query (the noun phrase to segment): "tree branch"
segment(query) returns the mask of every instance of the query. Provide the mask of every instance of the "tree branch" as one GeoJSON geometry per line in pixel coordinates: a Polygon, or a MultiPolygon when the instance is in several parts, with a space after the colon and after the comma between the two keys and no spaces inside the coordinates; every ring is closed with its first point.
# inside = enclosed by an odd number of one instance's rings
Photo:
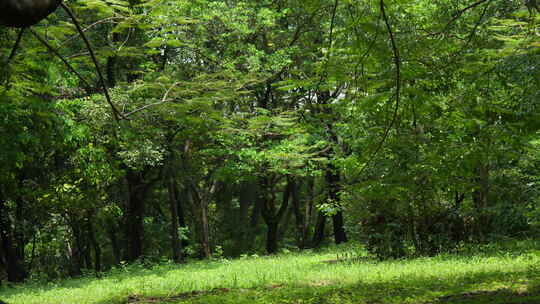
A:
{"type": "Polygon", "coordinates": [[[117,122],[120,118],[125,118],[118,110],[112,101],[110,96],[102,73],[97,60],[90,43],[87,38],[77,19],[71,10],[63,2],[60,4],[73,21],[76,27],[88,49],[89,52],[96,69],[96,71],[99,77],[100,83],[104,92],[105,97],[113,112],[113,116],[117,122]]]}
{"type": "Polygon", "coordinates": [[[45,46],[47,47],[47,49],[60,59],[72,73],[76,75],[83,83],[87,88],[88,91],[91,91],[92,86],[87,82],[81,74],[77,72],[66,59],[56,50],[43,38],[36,32],[32,29],[29,29],[31,33],[35,36],[35,38],[39,41],[45,46]]]}
{"type": "Polygon", "coordinates": [[[370,164],[375,158],[382,148],[389,135],[390,131],[394,125],[397,120],[398,112],[400,104],[401,84],[401,59],[399,50],[387,15],[386,14],[384,0],[380,0],[380,11],[386,25],[392,47],[394,63],[396,69],[395,78],[396,91],[395,96],[395,106],[393,116],[383,135],[383,137],[379,143],[376,149],[372,154],[360,172],[359,174],[360,176],[363,172],[370,164]]]}
{"type": "Polygon", "coordinates": [[[483,3],[487,2],[491,2],[493,0],[480,0],[462,9],[456,13],[454,15],[452,18],[445,26],[440,32],[437,32],[429,35],[438,35],[443,33],[447,31],[450,26],[462,16],[465,12],[478,6],[483,3]]]}

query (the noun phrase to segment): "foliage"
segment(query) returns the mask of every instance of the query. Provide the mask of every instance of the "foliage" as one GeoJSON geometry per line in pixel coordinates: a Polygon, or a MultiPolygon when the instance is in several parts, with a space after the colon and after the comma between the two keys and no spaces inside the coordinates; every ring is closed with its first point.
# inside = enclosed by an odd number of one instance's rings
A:
{"type": "Polygon", "coordinates": [[[0,62],[0,90],[0,281],[18,282],[37,278],[47,280],[117,269],[126,263],[151,263],[172,257],[176,263],[195,257],[210,258],[214,252],[219,258],[300,248],[319,247],[333,236],[336,244],[354,238],[380,260],[415,256],[433,256],[491,240],[528,237],[540,228],[539,188],[540,82],[539,10],[532,1],[481,0],[473,3],[459,0],[427,1],[355,1],[323,0],[295,1],[146,0],[68,1],[94,48],[111,100],[122,116],[116,119],[101,88],[87,50],[66,13],[59,10],[21,36],[21,49],[8,61],[18,31],[0,27],[0,62]],[[73,75],[35,35],[43,37],[81,75],[73,75]]]}

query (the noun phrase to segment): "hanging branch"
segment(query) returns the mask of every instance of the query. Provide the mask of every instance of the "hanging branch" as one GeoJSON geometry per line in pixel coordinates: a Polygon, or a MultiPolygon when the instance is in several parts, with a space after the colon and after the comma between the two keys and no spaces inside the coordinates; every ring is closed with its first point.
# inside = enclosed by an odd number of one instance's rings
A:
{"type": "Polygon", "coordinates": [[[462,9],[455,13],[451,19],[445,26],[442,30],[434,33],[428,33],[427,36],[435,36],[440,35],[446,32],[454,22],[455,22],[466,12],[486,2],[490,2],[494,0],[480,0],[462,9]]]}
{"type": "MultiPolygon", "coordinates": [[[[84,32],[88,31],[88,30],[97,25],[113,20],[118,19],[123,19],[120,17],[109,17],[97,21],[92,24],[89,25],[83,29],[84,32]]],[[[77,38],[78,36],[79,35],[75,34],[59,43],[61,44],[59,45],[63,45],[77,38]]]]}
{"type": "Polygon", "coordinates": [[[334,31],[335,21],[338,5],[339,7],[339,0],[335,0],[332,10],[332,14],[330,27],[329,34],[329,39],[327,55],[325,59],[325,63],[323,71],[320,77],[315,90],[319,90],[319,89],[322,84],[322,83],[328,75],[328,69],[333,49],[334,39],[334,31]]]}
{"type": "Polygon", "coordinates": [[[73,21],[84,42],[86,45],[96,69],[104,94],[108,103],[112,109],[114,118],[117,121],[119,121],[119,118],[125,118],[118,110],[112,101],[110,96],[102,73],[97,59],[94,53],[90,43],[87,38],[77,19],[71,10],[63,3],[61,3],[62,8],[63,8],[73,21]]]}
{"type": "Polygon", "coordinates": [[[77,72],[63,56],[55,49],[43,38],[36,32],[32,29],[29,29],[30,31],[35,37],[38,40],[44,45],[46,46],[49,51],[62,60],[62,61],[70,71],[76,75],[83,83],[89,91],[90,91],[92,87],[84,78],[81,74],[77,72]]]}
{"type": "Polygon", "coordinates": [[[396,93],[395,94],[395,106],[393,116],[383,135],[383,137],[379,143],[376,149],[372,154],[360,172],[359,174],[360,176],[363,172],[370,164],[375,158],[382,148],[389,135],[390,131],[394,125],[397,120],[400,103],[401,93],[401,59],[399,50],[387,15],[386,14],[384,0],[380,0],[380,8],[381,14],[387,28],[392,47],[394,64],[396,69],[395,78],[396,93]]]}
{"type": "Polygon", "coordinates": [[[171,101],[168,97],[170,93],[176,86],[180,84],[179,82],[176,82],[168,89],[160,101],[154,103],[148,104],[132,111],[124,115],[124,117],[128,117],[134,114],[144,110],[151,107],[155,106],[171,101]]]}
{"type": "Polygon", "coordinates": [[[6,68],[6,76],[5,80],[2,81],[8,91],[10,88],[10,78],[11,74],[8,69],[10,63],[13,59],[14,58],[19,47],[25,30],[25,28],[21,28],[19,32],[15,43],[5,64],[4,65],[6,68]]]}
{"type": "Polygon", "coordinates": [[[445,27],[445,30],[442,31],[444,32],[452,23],[453,23],[458,19],[467,11],[483,3],[492,0],[480,0],[459,11],[455,14],[453,18],[449,21],[445,27]]]}
{"type": "Polygon", "coordinates": [[[24,35],[25,28],[21,28],[18,34],[17,39],[14,45],[6,63],[6,66],[9,65],[9,64],[14,57],[15,57],[17,49],[19,48],[20,43],[22,39],[23,33],[24,35]]]}

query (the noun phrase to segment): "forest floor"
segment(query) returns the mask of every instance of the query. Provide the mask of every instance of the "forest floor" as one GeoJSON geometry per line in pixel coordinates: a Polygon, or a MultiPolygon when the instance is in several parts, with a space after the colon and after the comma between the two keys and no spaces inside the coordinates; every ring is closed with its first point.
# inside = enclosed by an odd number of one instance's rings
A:
{"type": "Polygon", "coordinates": [[[148,267],[136,265],[114,269],[99,279],[89,276],[81,278],[47,283],[28,283],[23,285],[0,288],[0,298],[10,304],[122,304],[241,303],[304,303],[356,303],[382,304],[391,303],[503,303],[540,304],[540,242],[527,241],[488,245],[454,254],[446,254],[428,258],[420,258],[379,262],[356,250],[351,246],[336,247],[318,252],[289,253],[268,257],[251,256],[232,260],[221,259],[177,265],[170,264],[148,267]]]}

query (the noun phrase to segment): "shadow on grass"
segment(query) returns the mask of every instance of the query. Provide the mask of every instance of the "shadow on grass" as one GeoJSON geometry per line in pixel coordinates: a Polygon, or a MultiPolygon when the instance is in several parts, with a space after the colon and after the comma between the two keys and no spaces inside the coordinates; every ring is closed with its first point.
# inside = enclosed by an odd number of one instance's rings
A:
{"type": "MultiPolygon", "coordinates": [[[[205,270],[217,269],[222,265],[217,262],[198,262],[187,264],[178,264],[164,265],[151,268],[145,267],[139,264],[135,264],[124,268],[119,268],[111,271],[100,278],[97,278],[93,275],[89,275],[71,279],[59,281],[55,281],[44,283],[39,282],[35,283],[16,284],[0,286],[0,298],[2,300],[21,295],[33,293],[39,294],[58,289],[83,289],[86,285],[109,281],[105,284],[111,284],[120,283],[126,280],[136,279],[142,282],[147,278],[154,277],[165,277],[169,273],[175,271],[180,271],[187,276],[193,273],[205,270]]],[[[124,299],[120,302],[119,298],[125,298],[125,295],[94,303],[99,304],[125,303],[124,299]]]]}
{"type": "Polygon", "coordinates": [[[526,291],[514,290],[506,288],[493,291],[483,291],[473,292],[456,295],[450,295],[441,297],[431,304],[445,304],[449,303],[474,304],[488,303],[493,304],[540,304],[540,291],[533,287],[531,291],[526,291]]]}

